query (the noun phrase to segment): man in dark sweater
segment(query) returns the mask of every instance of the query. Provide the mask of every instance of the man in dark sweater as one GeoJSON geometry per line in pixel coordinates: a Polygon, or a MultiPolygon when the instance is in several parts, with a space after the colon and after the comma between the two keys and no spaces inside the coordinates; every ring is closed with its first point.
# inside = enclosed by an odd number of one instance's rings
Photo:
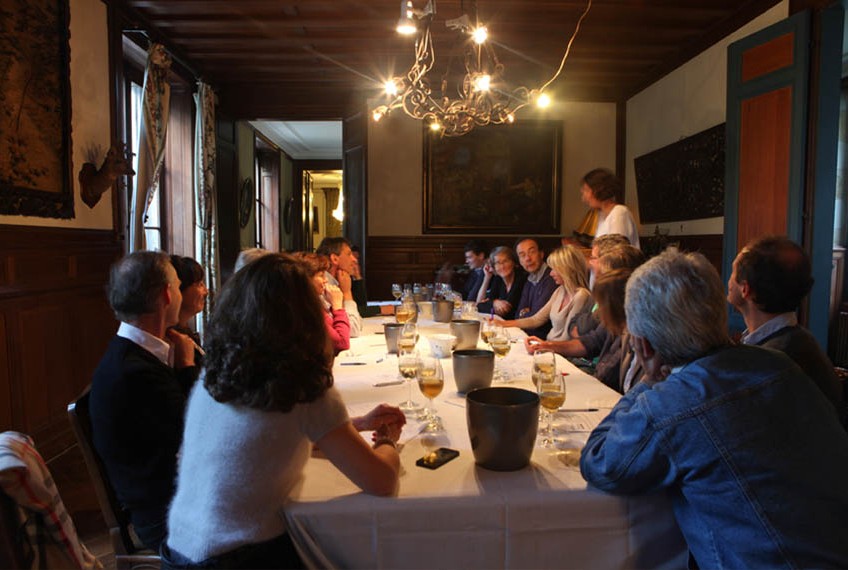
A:
{"type": "MultiPolygon", "coordinates": [[[[515,319],[530,317],[546,305],[557,286],[550,274],[550,269],[545,262],[544,252],[535,238],[520,238],[515,244],[515,250],[521,265],[528,274],[528,278],[523,290],[522,295],[515,313],[515,319]]],[[[552,326],[548,320],[546,323],[536,328],[523,329],[529,335],[545,339],[552,326]]]]}
{"type": "Polygon", "coordinates": [[[742,337],[743,344],[763,346],[784,352],[811,378],[831,402],[844,426],[845,408],[841,386],[830,361],[809,331],[798,325],[796,313],[802,300],[809,292],[813,283],[810,260],[802,248],[785,237],[769,236],[755,239],[743,248],[734,261],[728,284],[728,302],[740,312],[747,327],[742,337]]]}
{"type": "Polygon", "coordinates": [[[136,534],[146,547],[157,550],[167,534],[166,523],[167,509],[174,491],[177,458],[182,436],[184,410],[189,389],[196,377],[193,344],[189,337],[170,329],[177,321],[182,298],[179,290],[180,282],[167,254],[159,252],[138,252],[128,255],[114,264],[111,270],[108,291],[110,304],[121,324],[94,374],[91,391],[90,408],[94,445],[119,500],[128,511],[136,534]]]}

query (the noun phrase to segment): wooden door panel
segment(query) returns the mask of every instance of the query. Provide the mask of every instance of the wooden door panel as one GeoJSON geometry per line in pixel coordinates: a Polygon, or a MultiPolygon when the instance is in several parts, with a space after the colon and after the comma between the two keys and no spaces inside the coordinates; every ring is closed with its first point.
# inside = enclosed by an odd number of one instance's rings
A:
{"type": "Polygon", "coordinates": [[[745,100],[741,105],[741,114],[738,219],[736,249],[740,249],[753,238],[766,234],[784,234],[787,230],[787,206],[788,202],[792,91],[790,86],[745,100]]]}

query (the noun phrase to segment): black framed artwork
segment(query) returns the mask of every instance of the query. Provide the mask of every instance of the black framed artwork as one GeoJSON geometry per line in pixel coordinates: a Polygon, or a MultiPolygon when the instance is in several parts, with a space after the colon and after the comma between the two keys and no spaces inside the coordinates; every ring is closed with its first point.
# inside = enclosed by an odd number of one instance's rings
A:
{"type": "Polygon", "coordinates": [[[0,5],[0,53],[5,54],[0,60],[0,213],[69,219],[74,216],[71,168],[71,145],[70,132],[71,108],[69,78],[69,9],[67,0],[8,0],[0,5]]]}
{"type": "Polygon", "coordinates": [[[424,135],[424,233],[441,233],[559,234],[562,160],[562,123],[558,121],[538,121],[526,120],[509,125],[479,127],[461,137],[440,137],[427,130],[424,135]]]}

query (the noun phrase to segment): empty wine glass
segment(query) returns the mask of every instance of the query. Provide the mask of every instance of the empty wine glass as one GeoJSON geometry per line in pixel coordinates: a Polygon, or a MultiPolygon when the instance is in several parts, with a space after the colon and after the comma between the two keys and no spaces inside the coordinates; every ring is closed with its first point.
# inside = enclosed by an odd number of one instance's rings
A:
{"type": "Polygon", "coordinates": [[[495,367],[493,378],[493,382],[507,382],[509,378],[507,374],[498,363],[509,353],[511,346],[510,339],[505,329],[499,326],[495,326],[493,334],[489,339],[489,343],[496,356],[495,367]]]}
{"type": "Polygon", "coordinates": [[[419,353],[415,350],[399,350],[398,357],[398,363],[399,373],[408,386],[408,399],[397,406],[405,413],[410,414],[419,413],[422,409],[422,405],[412,400],[412,380],[416,378],[420,364],[420,358],[419,353]]]}
{"type": "Polygon", "coordinates": [[[419,389],[428,400],[424,415],[427,422],[424,431],[429,432],[436,432],[444,429],[441,418],[436,414],[433,401],[442,391],[444,386],[444,374],[441,364],[437,358],[429,356],[421,358],[417,376],[419,389]]]}
{"type": "Polygon", "coordinates": [[[541,378],[537,388],[540,399],[540,404],[547,414],[548,420],[541,446],[546,448],[553,447],[555,443],[553,428],[553,414],[564,404],[566,397],[566,388],[564,375],[555,373],[552,378],[541,378]]]}

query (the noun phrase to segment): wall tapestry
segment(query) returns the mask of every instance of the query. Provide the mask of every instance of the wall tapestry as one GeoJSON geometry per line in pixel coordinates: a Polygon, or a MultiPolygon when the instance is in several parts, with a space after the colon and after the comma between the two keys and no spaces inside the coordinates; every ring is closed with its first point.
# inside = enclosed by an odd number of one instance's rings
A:
{"type": "Polygon", "coordinates": [[[71,171],[69,56],[68,0],[4,0],[0,6],[0,125],[0,213],[59,218],[74,217],[71,171]]]}

